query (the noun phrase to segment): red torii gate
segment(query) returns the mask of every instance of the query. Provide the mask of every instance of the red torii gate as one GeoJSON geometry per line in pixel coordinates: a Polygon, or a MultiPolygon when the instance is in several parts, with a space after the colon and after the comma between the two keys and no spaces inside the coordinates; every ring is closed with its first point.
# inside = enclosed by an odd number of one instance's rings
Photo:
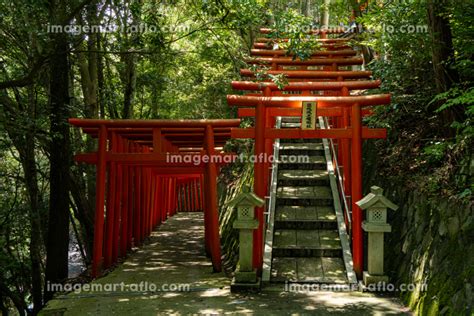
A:
{"type": "MultiPolygon", "coordinates": [[[[227,98],[229,105],[236,106],[255,107],[255,127],[246,129],[234,128],[232,132],[232,138],[255,138],[255,156],[268,156],[272,154],[265,145],[265,139],[286,138],[318,138],[351,139],[351,152],[343,147],[343,161],[351,161],[351,182],[353,222],[353,245],[354,267],[357,272],[362,272],[362,258],[363,254],[361,221],[362,215],[360,210],[355,203],[362,198],[362,138],[386,138],[386,129],[371,129],[362,127],[362,107],[367,106],[390,104],[390,95],[342,97],[312,96],[283,96],[279,97],[265,96],[242,96],[232,95],[227,98]],[[267,107],[282,108],[295,108],[299,110],[301,115],[301,103],[309,101],[317,102],[318,110],[333,107],[338,108],[342,107],[351,109],[352,125],[341,128],[308,130],[296,129],[288,129],[282,130],[269,127],[267,123],[267,107]]],[[[257,159],[255,163],[255,170],[254,189],[257,195],[264,197],[267,192],[267,180],[269,171],[265,164],[257,159]]],[[[263,209],[259,209],[257,215],[260,225],[256,232],[254,248],[254,268],[261,268],[263,257],[263,209]]],[[[276,111],[272,115],[279,115],[285,113],[276,111]]]]}
{"type": "MultiPolygon", "coordinates": [[[[346,31],[344,27],[332,27],[330,28],[326,27],[321,29],[314,29],[307,32],[307,34],[316,35],[318,35],[322,38],[318,40],[326,40],[326,39],[327,34],[340,34],[345,32],[346,31]]],[[[269,34],[273,32],[274,32],[274,30],[270,28],[260,28],[260,33],[263,34],[269,34]]],[[[341,40],[336,38],[337,39],[327,39],[328,40],[341,40]]],[[[268,38],[264,38],[262,39],[266,39],[268,38]]]]}
{"type": "Polygon", "coordinates": [[[220,164],[226,161],[223,156],[232,155],[217,151],[231,136],[231,128],[239,126],[241,120],[119,120],[69,119],[70,124],[82,128],[83,132],[98,138],[98,152],[78,154],[74,157],[76,161],[96,165],[96,206],[95,210],[92,276],[97,278],[103,268],[109,268],[133,246],[140,245],[155,227],[180,210],[195,211],[204,210],[205,233],[205,250],[210,255],[215,271],[221,271],[221,255],[219,235],[217,187],[217,177],[220,164]],[[204,156],[215,158],[205,160],[204,156]]]}
{"type": "MultiPolygon", "coordinates": [[[[361,226],[362,214],[355,202],[362,198],[362,139],[367,138],[386,138],[386,129],[370,129],[362,126],[362,117],[371,113],[367,106],[390,104],[390,95],[350,95],[350,90],[363,90],[380,87],[380,80],[367,80],[373,74],[369,71],[339,70],[340,66],[348,66],[362,64],[362,59],[356,56],[357,52],[351,49],[347,39],[317,39],[323,50],[315,51],[309,59],[304,61],[287,57],[287,52],[271,45],[287,41],[287,39],[258,38],[251,53],[254,56],[262,56],[246,61],[255,64],[271,65],[271,69],[266,73],[273,75],[284,74],[289,82],[282,90],[268,79],[261,82],[233,82],[232,87],[236,90],[245,90],[251,92],[246,95],[229,95],[227,99],[230,106],[239,106],[239,117],[255,116],[254,128],[242,129],[236,128],[232,129],[232,138],[255,138],[255,155],[271,156],[271,140],[278,138],[330,138],[338,140],[339,145],[337,155],[344,168],[344,191],[352,196],[352,238],[354,269],[359,276],[363,268],[363,234],[361,226]],[[330,117],[336,128],[311,130],[291,129],[280,130],[273,128],[275,116],[301,116],[302,102],[317,102],[317,115],[330,117]],[[299,91],[300,95],[286,95],[287,91],[299,91]],[[307,69],[316,66],[322,66],[322,69],[307,69]],[[290,65],[291,71],[285,67],[290,65]]],[[[256,159],[255,167],[254,189],[257,195],[263,198],[268,191],[269,164],[256,159]]],[[[263,262],[263,208],[258,208],[256,215],[260,224],[254,235],[254,246],[253,263],[255,268],[260,270],[263,262]]],[[[241,69],[241,76],[255,78],[254,71],[247,69],[241,69]]],[[[267,28],[260,33],[270,33],[267,28]]],[[[325,35],[318,32],[312,32],[316,34],[325,35]]]]}

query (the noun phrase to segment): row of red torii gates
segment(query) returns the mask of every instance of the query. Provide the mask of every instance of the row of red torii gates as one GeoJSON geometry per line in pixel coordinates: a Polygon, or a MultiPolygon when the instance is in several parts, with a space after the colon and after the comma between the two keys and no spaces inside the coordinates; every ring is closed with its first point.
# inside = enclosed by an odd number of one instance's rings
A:
{"type": "MultiPolygon", "coordinates": [[[[246,91],[244,95],[228,95],[228,105],[238,107],[239,118],[254,117],[254,125],[250,128],[239,128],[240,119],[215,120],[116,120],[70,119],[70,123],[98,140],[97,152],[75,155],[76,161],[96,165],[96,205],[94,231],[93,258],[91,274],[95,277],[114,264],[134,246],[139,246],[155,227],[179,211],[204,211],[205,248],[212,261],[214,270],[221,271],[221,256],[218,215],[217,178],[223,163],[234,153],[225,153],[222,146],[231,138],[253,138],[255,157],[271,157],[273,140],[277,138],[331,138],[337,142],[336,158],[343,170],[343,195],[351,197],[351,226],[354,269],[360,277],[363,267],[363,251],[362,212],[355,202],[362,198],[362,140],[370,138],[386,138],[386,130],[362,127],[362,117],[371,114],[370,106],[390,104],[390,94],[361,95],[360,91],[380,87],[380,80],[370,80],[371,71],[354,71],[347,68],[364,63],[345,38],[327,38],[326,34],[315,31],[311,36],[319,37],[320,47],[309,59],[301,60],[286,55],[286,51],[277,47],[287,39],[257,38],[251,53],[252,57],[246,63],[269,66],[268,74],[284,74],[289,82],[282,90],[270,80],[256,81],[254,71],[242,68],[241,75],[253,80],[232,82],[232,89],[246,91]],[[276,116],[302,116],[302,102],[317,102],[317,116],[329,117],[331,128],[305,130],[297,128],[281,130],[274,128],[276,116]]],[[[254,231],[253,265],[260,272],[263,265],[264,207],[255,209],[259,227],[254,231]]],[[[263,199],[268,193],[270,162],[254,159],[254,192],[263,199]]],[[[270,29],[260,29],[262,34],[270,33],[270,29]]],[[[341,33],[339,29],[331,33],[341,33]]]]}

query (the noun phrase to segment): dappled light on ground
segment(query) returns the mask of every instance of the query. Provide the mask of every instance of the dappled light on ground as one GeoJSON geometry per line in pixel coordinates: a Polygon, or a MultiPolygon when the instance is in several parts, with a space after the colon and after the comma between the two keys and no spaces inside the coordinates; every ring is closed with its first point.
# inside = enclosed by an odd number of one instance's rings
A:
{"type": "Polygon", "coordinates": [[[202,213],[178,213],[175,217],[171,218],[151,235],[149,242],[133,254],[121,265],[107,275],[93,282],[93,284],[136,284],[143,283],[154,284],[160,289],[156,291],[91,291],[59,296],[54,300],[49,302],[47,308],[41,312],[45,315],[52,314],[80,315],[91,314],[111,315],[109,314],[126,315],[186,314],[191,313],[212,314],[241,313],[245,314],[264,313],[317,313],[321,315],[355,314],[360,315],[387,315],[408,314],[407,310],[396,299],[379,297],[371,294],[355,292],[324,292],[292,293],[284,291],[283,285],[267,287],[262,293],[247,295],[230,293],[230,278],[221,273],[213,273],[211,261],[205,255],[202,213]],[[161,285],[189,284],[189,290],[160,291],[161,285]]]}

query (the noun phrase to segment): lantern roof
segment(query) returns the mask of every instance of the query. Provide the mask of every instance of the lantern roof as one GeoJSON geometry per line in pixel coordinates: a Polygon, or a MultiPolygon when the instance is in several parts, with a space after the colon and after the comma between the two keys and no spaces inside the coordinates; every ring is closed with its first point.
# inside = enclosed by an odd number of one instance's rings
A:
{"type": "Polygon", "coordinates": [[[377,186],[372,186],[371,189],[371,193],[370,193],[356,203],[360,208],[364,210],[373,207],[383,208],[381,207],[389,208],[395,211],[396,210],[398,209],[398,206],[393,203],[381,194],[383,194],[383,189],[377,186]]]}
{"type": "Polygon", "coordinates": [[[265,202],[265,201],[256,195],[252,192],[250,192],[250,188],[248,186],[244,186],[243,188],[243,192],[238,195],[228,203],[231,207],[246,206],[263,206],[265,202]]]}

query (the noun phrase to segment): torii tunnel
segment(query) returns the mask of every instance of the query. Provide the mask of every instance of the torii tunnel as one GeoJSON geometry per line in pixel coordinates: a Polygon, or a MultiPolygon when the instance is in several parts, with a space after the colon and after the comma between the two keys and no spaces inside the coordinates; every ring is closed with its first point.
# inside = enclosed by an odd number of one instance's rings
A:
{"type": "Polygon", "coordinates": [[[221,270],[221,257],[219,235],[217,189],[217,175],[224,159],[207,160],[202,158],[228,154],[222,153],[222,147],[231,136],[231,128],[239,126],[241,120],[114,120],[70,119],[70,124],[82,128],[83,132],[98,139],[98,152],[75,155],[75,161],[96,165],[96,196],[92,272],[93,277],[100,275],[102,270],[108,268],[134,246],[139,246],[155,227],[180,210],[204,212],[205,240],[205,250],[210,255],[215,272],[221,270]]]}

